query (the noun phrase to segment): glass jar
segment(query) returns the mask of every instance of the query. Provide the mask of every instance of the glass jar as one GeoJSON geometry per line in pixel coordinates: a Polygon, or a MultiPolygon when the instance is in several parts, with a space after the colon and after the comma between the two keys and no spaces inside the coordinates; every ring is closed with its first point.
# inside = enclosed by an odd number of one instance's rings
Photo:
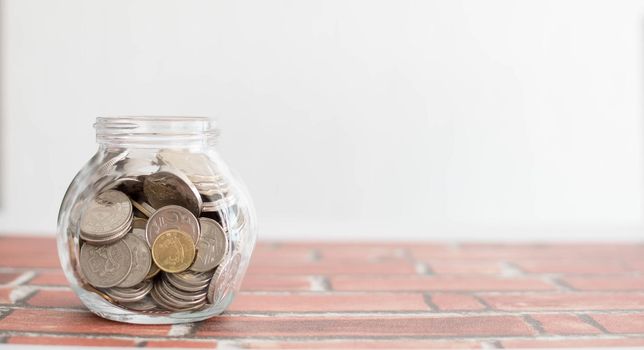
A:
{"type": "Polygon", "coordinates": [[[58,218],[57,240],[59,255],[64,272],[73,290],[90,311],[107,319],[124,322],[147,324],[169,324],[199,321],[221,313],[227,308],[238,291],[256,241],[255,213],[250,198],[241,182],[233,175],[214,149],[216,130],[212,121],[202,117],[98,117],[95,123],[98,151],[79,172],[70,185],[62,202],[58,218]]]}

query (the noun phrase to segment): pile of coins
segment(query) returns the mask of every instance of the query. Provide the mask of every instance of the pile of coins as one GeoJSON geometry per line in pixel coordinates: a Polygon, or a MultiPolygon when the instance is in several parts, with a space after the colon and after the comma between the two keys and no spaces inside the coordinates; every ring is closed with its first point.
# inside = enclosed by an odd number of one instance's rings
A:
{"type": "Polygon", "coordinates": [[[160,311],[193,311],[220,302],[231,289],[240,264],[239,237],[245,226],[245,220],[224,178],[205,156],[188,152],[164,150],[157,154],[156,171],[142,175],[125,175],[111,182],[82,208],[79,227],[80,249],[78,260],[83,281],[106,300],[139,312],[160,311]]]}

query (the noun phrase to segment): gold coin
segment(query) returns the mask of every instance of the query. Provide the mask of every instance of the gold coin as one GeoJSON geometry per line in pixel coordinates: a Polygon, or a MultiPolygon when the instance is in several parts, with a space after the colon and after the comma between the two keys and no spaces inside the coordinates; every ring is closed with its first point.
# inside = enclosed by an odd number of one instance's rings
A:
{"type": "Polygon", "coordinates": [[[181,272],[189,268],[193,261],[196,254],[195,249],[195,245],[191,237],[187,233],[177,230],[167,230],[159,235],[153,243],[152,250],[153,260],[160,269],[166,272],[173,273],[181,272]]]}

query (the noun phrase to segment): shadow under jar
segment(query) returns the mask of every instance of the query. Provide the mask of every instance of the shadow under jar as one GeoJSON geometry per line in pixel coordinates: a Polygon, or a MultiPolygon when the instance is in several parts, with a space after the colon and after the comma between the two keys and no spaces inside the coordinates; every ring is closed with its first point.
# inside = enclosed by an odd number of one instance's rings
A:
{"type": "Polygon", "coordinates": [[[65,274],[72,288],[89,310],[102,317],[116,321],[145,324],[169,324],[198,321],[223,313],[238,291],[256,241],[255,213],[250,198],[241,182],[235,178],[215,150],[216,129],[211,119],[200,117],[98,117],[95,126],[99,150],[72,180],[62,202],[58,218],[57,240],[59,257],[65,274]]]}

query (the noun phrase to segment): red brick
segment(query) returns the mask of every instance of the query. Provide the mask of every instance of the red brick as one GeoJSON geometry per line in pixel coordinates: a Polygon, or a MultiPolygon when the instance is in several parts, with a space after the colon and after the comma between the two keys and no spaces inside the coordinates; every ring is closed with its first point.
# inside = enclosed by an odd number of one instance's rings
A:
{"type": "Polygon", "coordinates": [[[145,347],[150,348],[173,348],[177,349],[194,348],[202,348],[213,349],[217,348],[217,343],[213,340],[150,340],[145,343],[145,347]]]}
{"type": "Polygon", "coordinates": [[[537,310],[541,311],[550,310],[609,310],[632,309],[644,309],[644,294],[634,293],[614,293],[610,294],[600,293],[548,293],[546,294],[525,294],[483,295],[482,298],[495,309],[504,310],[517,310],[524,311],[537,310]]]}
{"type": "Polygon", "coordinates": [[[57,253],[55,238],[45,237],[6,237],[0,237],[0,266],[7,267],[28,267],[32,268],[41,267],[59,267],[60,265],[57,253]]]}
{"type": "Polygon", "coordinates": [[[532,260],[570,259],[570,257],[589,260],[598,259],[602,260],[627,257],[634,258],[641,257],[644,253],[644,245],[605,243],[607,244],[576,244],[537,245],[531,244],[462,244],[456,247],[449,247],[449,249],[436,249],[432,247],[426,247],[421,244],[409,247],[414,257],[421,259],[439,259],[476,260],[489,259],[499,261],[503,261],[519,259],[532,260]]]}
{"type": "Polygon", "coordinates": [[[588,348],[611,347],[625,347],[644,346],[644,338],[601,339],[593,338],[591,339],[559,339],[553,340],[537,339],[515,340],[503,340],[501,345],[505,348],[561,348],[588,348]]]}
{"type": "Polygon", "coordinates": [[[619,273],[627,271],[621,261],[598,258],[593,260],[573,259],[568,259],[544,260],[522,261],[515,261],[514,264],[527,273],[554,273],[577,274],[584,274],[593,273],[597,274],[604,273],[619,273]]]}
{"type": "Polygon", "coordinates": [[[585,322],[575,315],[569,314],[546,314],[542,315],[531,315],[532,318],[539,322],[546,333],[554,335],[570,335],[593,334],[599,334],[602,332],[595,327],[585,322]]]}
{"type": "Polygon", "coordinates": [[[259,340],[255,341],[247,341],[241,342],[240,348],[247,349],[478,349],[482,348],[479,342],[475,341],[461,340],[429,340],[425,339],[411,340],[399,339],[401,340],[357,340],[297,341],[263,341],[259,340]]]}
{"type": "Polygon", "coordinates": [[[1,272],[0,275],[0,284],[5,284],[9,283],[13,281],[23,273],[4,272],[1,272]]]}
{"type": "Polygon", "coordinates": [[[64,345],[75,346],[90,346],[95,347],[99,346],[112,347],[133,347],[137,344],[134,340],[130,339],[100,338],[90,338],[61,336],[48,336],[43,334],[35,336],[11,336],[6,342],[10,344],[35,345],[41,345],[60,346],[64,345]]]}
{"type": "Polygon", "coordinates": [[[606,314],[590,315],[595,320],[607,330],[612,333],[644,333],[644,312],[639,314],[606,314]]]}
{"type": "Polygon", "coordinates": [[[411,274],[415,273],[415,268],[413,264],[407,261],[389,262],[356,262],[348,263],[340,261],[327,260],[296,263],[286,260],[278,260],[274,261],[267,261],[261,264],[251,263],[248,269],[248,274],[288,274],[303,275],[336,274],[375,274],[379,275],[386,274],[411,274]]]}
{"type": "Polygon", "coordinates": [[[40,290],[27,301],[27,304],[34,306],[43,307],[72,308],[84,308],[84,306],[78,297],[70,290],[55,291],[49,290],[40,290]]]}
{"type": "Polygon", "coordinates": [[[52,271],[42,271],[37,274],[34,278],[29,281],[29,284],[34,285],[59,286],[67,286],[68,282],[62,270],[54,270],[52,271]]]}
{"type": "Polygon", "coordinates": [[[274,275],[246,275],[242,283],[241,290],[246,291],[306,291],[311,289],[311,285],[310,278],[306,276],[274,275]]]}
{"type": "Polygon", "coordinates": [[[0,288],[0,304],[13,304],[14,302],[15,301],[11,300],[11,293],[13,289],[14,288],[9,288],[3,287],[5,288],[0,288]]]}
{"type": "Polygon", "coordinates": [[[86,334],[90,333],[97,334],[122,335],[137,336],[165,336],[171,327],[167,325],[141,325],[133,326],[128,324],[110,321],[103,319],[88,312],[82,311],[66,311],[34,309],[16,309],[0,321],[0,330],[9,331],[32,332],[41,332],[63,334],[86,334]]]}
{"type": "Polygon", "coordinates": [[[453,261],[447,260],[443,261],[431,260],[423,260],[433,272],[437,274],[500,274],[502,271],[500,262],[494,261],[453,261]]]}
{"type": "Polygon", "coordinates": [[[392,261],[405,259],[405,249],[394,245],[370,247],[364,247],[358,248],[354,246],[334,246],[330,247],[326,246],[317,249],[321,259],[350,262],[351,261],[392,261]]]}
{"type": "Polygon", "coordinates": [[[228,311],[247,312],[257,311],[264,312],[346,312],[395,311],[425,311],[430,310],[421,294],[397,293],[356,293],[348,294],[326,293],[291,294],[252,294],[240,293],[229,308],[228,311]]]}
{"type": "Polygon", "coordinates": [[[200,325],[196,332],[197,336],[246,337],[264,337],[279,336],[310,337],[329,336],[344,337],[348,336],[363,337],[420,336],[426,337],[449,336],[471,337],[476,336],[528,336],[533,335],[533,331],[521,318],[513,316],[439,317],[350,317],[344,316],[340,318],[320,317],[220,317],[210,319],[200,325]]]}
{"type": "Polygon", "coordinates": [[[355,291],[473,291],[508,291],[551,290],[555,289],[555,287],[539,279],[522,277],[506,278],[487,276],[430,276],[406,275],[404,276],[375,276],[371,277],[359,276],[335,276],[330,279],[332,288],[336,290],[355,291]]]}
{"type": "Polygon", "coordinates": [[[581,290],[624,290],[622,291],[631,290],[644,290],[644,277],[640,276],[601,276],[585,277],[577,276],[573,277],[569,276],[562,279],[567,283],[567,284],[576,289],[581,290]]]}
{"type": "Polygon", "coordinates": [[[476,310],[480,310],[485,309],[485,306],[482,304],[475,298],[469,295],[457,294],[432,294],[431,299],[432,303],[436,305],[439,310],[445,311],[470,310],[468,311],[476,310]]]}

